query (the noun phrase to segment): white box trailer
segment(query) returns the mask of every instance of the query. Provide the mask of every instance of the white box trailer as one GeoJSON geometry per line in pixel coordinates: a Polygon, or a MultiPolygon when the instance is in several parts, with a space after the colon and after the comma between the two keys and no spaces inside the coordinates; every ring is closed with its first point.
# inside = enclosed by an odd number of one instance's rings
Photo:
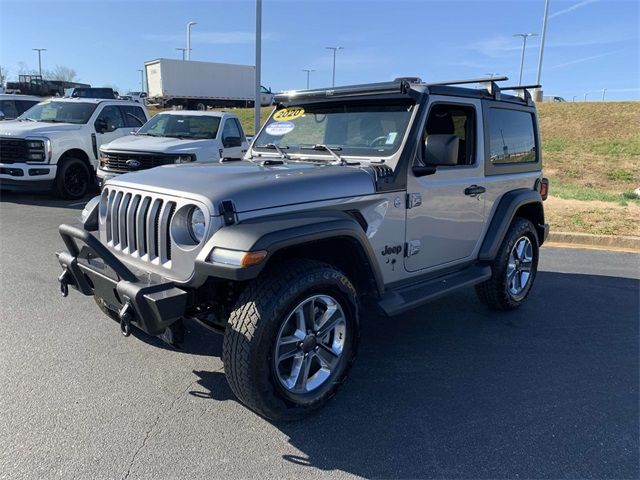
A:
{"type": "MultiPolygon", "coordinates": [[[[253,107],[255,94],[255,67],[250,65],[240,65],[208,62],[161,59],[145,62],[145,68],[149,104],[157,104],[162,107],[169,106],[182,106],[183,108],[204,110],[208,107],[253,107]]],[[[273,94],[268,89],[261,87],[261,105],[270,105],[273,100],[273,94]]]]}

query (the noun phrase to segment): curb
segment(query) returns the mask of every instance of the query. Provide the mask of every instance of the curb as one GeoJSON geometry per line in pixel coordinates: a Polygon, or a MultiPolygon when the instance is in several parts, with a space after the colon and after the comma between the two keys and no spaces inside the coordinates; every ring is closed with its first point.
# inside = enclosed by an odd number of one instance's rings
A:
{"type": "Polygon", "coordinates": [[[550,232],[545,244],[566,244],[604,249],[612,248],[625,250],[635,252],[640,252],[640,237],[622,236],[597,235],[582,233],[556,232],[550,232]]]}

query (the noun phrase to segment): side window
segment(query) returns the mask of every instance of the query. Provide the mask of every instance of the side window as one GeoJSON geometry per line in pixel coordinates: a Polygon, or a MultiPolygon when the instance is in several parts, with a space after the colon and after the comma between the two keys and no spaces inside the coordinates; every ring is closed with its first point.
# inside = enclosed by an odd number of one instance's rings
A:
{"type": "Polygon", "coordinates": [[[121,113],[124,119],[125,125],[128,127],[140,128],[146,121],[146,117],[142,108],[133,106],[120,106],[121,113]]]}
{"type": "Polygon", "coordinates": [[[448,104],[434,104],[430,110],[422,140],[428,142],[431,135],[434,141],[449,143],[451,139],[458,141],[458,149],[456,165],[471,165],[475,163],[476,151],[476,123],[475,108],[471,106],[448,104]]]}
{"type": "Polygon", "coordinates": [[[19,115],[20,115],[38,103],[37,101],[23,100],[16,100],[15,102],[17,111],[19,115]]]}
{"type": "Polygon", "coordinates": [[[246,141],[246,136],[245,138],[244,132],[240,124],[238,119],[233,119],[233,121],[236,125],[236,127],[238,131],[240,134],[241,140],[242,142],[246,141]]]}
{"type": "Polygon", "coordinates": [[[2,111],[6,119],[13,119],[20,115],[19,114],[16,108],[15,104],[13,100],[5,100],[0,102],[0,111],[2,111]]]}
{"type": "Polygon", "coordinates": [[[234,119],[229,118],[225,122],[223,129],[223,137],[222,135],[223,142],[230,137],[240,138],[241,134],[237,124],[234,119]]]}
{"type": "Polygon", "coordinates": [[[107,131],[112,131],[116,129],[125,127],[125,123],[120,110],[118,106],[111,105],[103,108],[98,117],[97,120],[102,120],[106,123],[107,127],[107,131]]]}
{"type": "Polygon", "coordinates": [[[528,112],[498,108],[490,108],[488,117],[489,121],[489,141],[490,159],[492,164],[511,164],[536,162],[537,160],[533,115],[528,112]]]}

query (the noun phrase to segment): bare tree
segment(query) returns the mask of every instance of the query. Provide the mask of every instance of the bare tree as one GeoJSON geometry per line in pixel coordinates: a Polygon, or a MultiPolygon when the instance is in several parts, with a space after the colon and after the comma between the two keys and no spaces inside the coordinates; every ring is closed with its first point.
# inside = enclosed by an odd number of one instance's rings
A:
{"type": "Polygon", "coordinates": [[[0,67],[0,86],[4,85],[8,77],[8,70],[4,67],[0,67]]]}
{"type": "Polygon", "coordinates": [[[77,74],[75,70],[69,67],[58,65],[51,71],[44,72],[43,76],[51,80],[55,80],[72,82],[77,79],[77,74]]]}
{"type": "Polygon", "coordinates": [[[39,71],[30,68],[23,62],[19,62],[18,65],[18,75],[37,75],[39,71]]]}

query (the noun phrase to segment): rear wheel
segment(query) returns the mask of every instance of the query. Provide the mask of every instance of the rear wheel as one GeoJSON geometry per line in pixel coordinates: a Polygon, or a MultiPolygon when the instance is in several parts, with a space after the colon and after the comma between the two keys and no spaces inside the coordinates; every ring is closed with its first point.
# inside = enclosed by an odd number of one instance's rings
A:
{"type": "Polygon", "coordinates": [[[267,271],[245,289],[230,317],[225,333],[223,352],[225,372],[232,390],[243,403],[256,412],[272,420],[292,420],[300,418],[325,404],[343,382],[354,357],[358,334],[356,296],[354,287],[343,273],[329,265],[309,260],[294,260],[278,268],[267,271]]]}
{"type": "Polygon", "coordinates": [[[539,247],[537,233],[534,226],[529,220],[522,218],[516,218],[510,227],[496,258],[491,266],[493,276],[488,280],[476,286],[476,292],[480,300],[494,310],[511,310],[519,307],[527,297],[532,287],[537,271],[539,252],[539,247]]]}
{"type": "Polygon", "coordinates": [[[90,171],[85,162],[80,159],[71,157],[64,160],[58,167],[55,183],[55,193],[62,198],[69,199],[78,199],[85,196],[93,180],[91,176],[90,171]]]}

